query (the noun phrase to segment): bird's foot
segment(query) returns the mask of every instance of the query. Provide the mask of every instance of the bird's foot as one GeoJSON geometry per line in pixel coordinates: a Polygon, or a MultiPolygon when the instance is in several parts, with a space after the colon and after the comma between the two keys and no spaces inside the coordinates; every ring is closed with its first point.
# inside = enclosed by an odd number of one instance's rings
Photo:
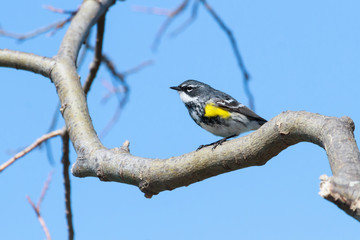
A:
{"type": "Polygon", "coordinates": [[[212,146],[212,150],[213,150],[220,145],[226,141],[230,138],[237,136],[235,134],[234,136],[226,137],[218,141],[208,144],[205,145],[201,145],[197,148],[196,152],[197,151],[205,147],[212,146]]]}

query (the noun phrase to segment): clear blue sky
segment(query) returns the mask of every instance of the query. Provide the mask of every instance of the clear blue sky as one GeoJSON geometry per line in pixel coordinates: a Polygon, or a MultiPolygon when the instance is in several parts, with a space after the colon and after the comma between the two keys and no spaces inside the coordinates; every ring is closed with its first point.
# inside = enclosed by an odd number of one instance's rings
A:
{"type": "MultiPolygon", "coordinates": [[[[223,239],[357,239],[360,232],[359,223],[319,196],[319,175],[331,173],[325,151],[314,144],[302,143],[287,149],[263,166],[244,169],[221,175],[189,186],[162,193],[147,200],[136,187],[124,184],[101,182],[95,178],[72,178],[72,201],[76,239],[134,239],[138,240],[223,239]]],[[[232,30],[237,40],[247,67],[252,77],[250,86],[255,98],[256,112],[268,120],[285,110],[303,110],[338,117],[346,115],[352,118],[356,125],[360,124],[359,98],[360,52],[360,2],[353,0],[288,1],[246,0],[208,1],[232,30]]],[[[120,146],[126,139],[130,140],[130,149],[133,154],[146,157],[166,158],[195,150],[200,145],[219,139],[198,127],[191,119],[176,93],[168,88],[187,79],[198,79],[228,93],[245,104],[249,104],[243,89],[242,79],[228,40],[207,12],[201,7],[196,21],[175,39],[165,35],[157,52],[153,53],[150,48],[155,35],[165,17],[133,12],[132,6],[139,5],[175,8],[181,1],[129,1],[116,3],[107,16],[104,49],[120,70],[127,70],[148,59],[154,59],[154,65],[128,77],[131,92],[130,99],[116,125],[102,141],[108,147],[120,146]]],[[[34,151],[0,174],[1,197],[0,202],[0,239],[44,239],[44,235],[33,211],[24,197],[28,194],[36,202],[49,172],[54,169],[54,177],[41,209],[42,214],[54,239],[65,239],[67,235],[64,213],[63,188],[59,150],[60,142],[58,138],[51,141],[56,161],[54,167],[49,164],[44,149],[34,151]]],[[[12,69],[0,68],[1,84],[0,93],[1,109],[0,162],[4,162],[11,157],[10,152],[28,145],[47,131],[58,100],[53,84],[42,76],[12,69]]],[[[33,1],[5,1],[0,9],[0,26],[6,30],[23,33],[63,18],[64,16],[44,10],[43,5],[75,9],[81,1],[61,1],[37,0],[33,1]]],[[[89,95],[89,108],[97,132],[101,132],[114,112],[117,101],[114,97],[104,106],[100,101],[107,92],[101,82],[112,78],[102,67],[89,95]]],[[[6,38],[0,38],[0,47],[31,52],[49,57],[55,55],[65,30],[61,30],[53,37],[42,36],[22,43],[6,38]]],[[[190,8],[169,27],[170,33],[190,15],[190,8]]],[[[80,73],[84,80],[92,56],[90,53],[80,73]]],[[[71,148],[71,162],[75,162],[76,156],[71,148]]],[[[359,126],[354,136],[359,139],[359,126]]],[[[57,127],[64,126],[61,119],[57,127]]]]}

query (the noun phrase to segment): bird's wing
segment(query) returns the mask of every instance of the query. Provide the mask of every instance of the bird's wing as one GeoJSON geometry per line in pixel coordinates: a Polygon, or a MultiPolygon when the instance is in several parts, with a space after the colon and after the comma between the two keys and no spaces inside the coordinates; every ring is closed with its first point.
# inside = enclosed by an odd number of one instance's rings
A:
{"type": "Polygon", "coordinates": [[[242,114],[250,118],[250,119],[259,121],[264,123],[268,121],[259,116],[254,112],[250,109],[244,105],[238,102],[234,99],[233,98],[229,98],[225,99],[215,98],[216,99],[211,99],[211,103],[212,103],[218,107],[228,111],[230,112],[234,112],[242,114]]]}

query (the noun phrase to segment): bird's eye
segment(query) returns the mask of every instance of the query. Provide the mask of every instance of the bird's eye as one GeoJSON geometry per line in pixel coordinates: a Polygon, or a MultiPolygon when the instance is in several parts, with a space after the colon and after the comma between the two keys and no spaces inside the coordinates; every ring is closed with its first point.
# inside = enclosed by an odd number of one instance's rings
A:
{"type": "Polygon", "coordinates": [[[184,89],[188,92],[191,92],[193,89],[193,87],[189,86],[188,86],[184,89]]]}

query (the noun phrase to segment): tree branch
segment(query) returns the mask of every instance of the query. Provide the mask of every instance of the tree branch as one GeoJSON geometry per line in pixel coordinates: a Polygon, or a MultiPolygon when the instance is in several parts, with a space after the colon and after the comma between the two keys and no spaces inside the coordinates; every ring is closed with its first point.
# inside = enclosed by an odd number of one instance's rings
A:
{"type": "Polygon", "coordinates": [[[176,9],[170,12],[168,16],[164,22],[161,26],[157,33],[153,43],[152,45],[152,49],[155,51],[159,45],[160,43],[161,38],[168,27],[174,19],[176,17],[181,13],[182,13],[185,8],[187,7],[189,0],[184,0],[176,9]]]}
{"type": "Polygon", "coordinates": [[[3,36],[11,38],[17,39],[20,41],[22,41],[30,39],[40,35],[41,34],[48,32],[52,29],[51,35],[52,35],[58,30],[65,26],[68,22],[70,22],[75,14],[76,14],[77,10],[73,11],[66,10],[55,8],[51,6],[45,6],[48,10],[59,13],[65,14],[69,14],[70,16],[65,19],[56,22],[43,27],[37,29],[28,33],[22,34],[12,33],[4,30],[0,28],[0,36],[3,36]]]}
{"type": "Polygon", "coordinates": [[[31,151],[41,144],[49,139],[62,134],[63,132],[63,130],[57,130],[46,134],[37,139],[36,141],[27,147],[22,151],[18,153],[13,157],[6,162],[0,166],[0,172],[1,172],[6,168],[16,161],[18,159],[24,156],[31,151]]]}
{"type": "Polygon", "coordinates": [[[42,217],[39,211],[40,210],[36,208],[35,204],[34,204],[29,196],[26,196],[27,199],[29,203],[32,207],[36,214],[39,222],[46,236],[46,238],[47,240],[51,240],[51,237],[48,229],[46,225],[45,221],[42,217]]]}
{"type": "Polygon", "coordinates": [[[75,63],[79,51],[82,43],[83,43],[91,28],[106,11],[115,1],[113,0],[104,0],[100,1],[94,0],[85,0],[82,4],[76,15],[74,17],[64,37],[57,55],[58,58],[63,58],[72,62],[75,63]]]}
{"type": "Polygon", "coordinates": [[[86,150],[82,147],[83,141],[91,145],[96,149],[104,148],[100,142],[93,127],[88,111],[85,95],[80,83],[78,74],[75,65],[77,56],[82,43],[86,37],[89,30],[115,1],[111,0],[104,0],[100,2],[93,0],[88,0],[83,2],[78,12],[74,17],[64,38],[61,44],[59,52],[55,58],[57,63],[52,72],[51,77],[56,87],[61,103],[61,112],[65,120],[66,126],[73,144],[79,155],[85,154],[81,149],[86,150]],[[78,131],[82,132],[79,136],[78,131]]]}
{"type": "Polygon", "coordinates": [[[239,67],[241,72],[242,72],[244,80],[244,89],[247,96],[249,100],[249,107],[253,110],[255,106],[254,102],[254,98],[250,90],[248,82],[249,82],[250,78],[250,76],[246,68],[243,60],[241,56],[240,51],[237,45],[237,42],[232,32],[226,25],[224,22],[207,2],[206,0],[200,0],[211,15],[219,25],[221,29],[225,32],[229,39],[239,67]]]}
{"type": "MultiPolygon", "coordinates": [[[[330,117],[304,112],[292,112],[288,111],[277,116],[253,133],[248,135],[225,143],[220,147],[214,150],[207,148],[180,156],[167,159],[151,159],[134,156],[129,153],[128,142],[121,148],[109,149],[100,149],[88,155],[80,156],[72,169],[73,174],[79,177],[94,176],[104,181],[114,181],[126,183],[137,186],[149,197],[165,190],[170,190],[184,186],[227,172],[247,167],[264,165],[269,160],[287,147],[303,141],[311,142],[320,146],[326,150],[335,179],[341,179],[345,184],[347,188],[341,188],[342,192],[352,190],[346,196],[352,207],[357,206],[352,203],[359,201],[360,193],[360,185],[355,183],[360,180],[360,158],[359,151],[353,136],[354,125],[351,119],[347,117],[340,118],[330,117]]],[[[355,212],[360,211],[357,207],[355,212]]]]}
{"type": "Polygon", "coordinates": [[[101,139],[106,135],[117,121],[120,116],[120,114],[128,100],[129,94],[129,86],[125,80],[128,75],[135,73],[139,71],[145,67],[153,64],[153,60],[148,60],[143,62],[136,66],[122,73],[118,72],[115,68],[114,64],[108,59],[106,59],[104,54],[103,60],[110,71],[115,78],[121,83],[120,87],[111,86],[111,90],[109,92],[101,101],[104,102],[114,93],[118,99],[118,104],[114,113],[110,120],[99,135],[101,139]]]}
{"type": "Polygon", "coordinates": [[[99,19],[98,23],[97,24],[97,32],[95,48],[94,57],[93,61],[90,68],[89,74],[85,82],[83,87],[85,94],[86,95],[90,89],[92,83],[95,78],[101,63],[102,59],[102,50],[104,33],[105,21],[105,12],[99,19]]]}
{"type": "Polygon", "coordinates": [[[25,70],[40,74],[44,76],[49,78],[52,70],[55,64],[55,60],[45,57],[39,56],[34,54],[17,51],[10,50],[6,49],[0,49],[0,66],[13,68],[25,70]]]}
{"type": "Polygon", "coordinates": [[[40,208],[43,201],[45,197],[47,191],[49,187],[50,183],[52,179],[53,171],[51,171],[48,175],[48,177],[45,183],[44,184],[41,194],[37,203],[36,207],[40,213],[40,208]]]}
{"type": "Polygon", "coordinates": [[[170,36],[174,37],[184,30],[185,29],[192,23],[194,22],[197,16],[199,4],[199,0],[195,0],[195,2],[193,4],[190,17],[181,25],[170,34],[170,36]]]}
{"type": "Polygon", "coordinates": [[[67,131],[66,130],[62,136],[63,148],[62,150],[63,152],[61,163],[62,161],[63,167],[64,186],[65,190],[65,202],[66,210],[65,210],[67,222],[68,234],[68,238],[69,240],[73,240],[74,238],[74,231],[72,218],[71,197],[71,189],[69,171],[70,162],[69,157],[69,135],[67,131]]]}
{"type": "MultiPolygon", "coordinates": [[[[42,27],[31,32],[23,34],[20,34],[8,32],[1,29],[0,30],[0,35],[3,36],[19,40],[20,41],[22,41],[30,39],[50,31],[51,30],[53,30],[54,31],[50,34],[52,35],[54,34],[56,30],[61,29],[66,24],[71,21],[71,20],[73,16],[71,16],[63,20],[59,21],[56,22],[44,27],[42,27]]],[[[72,13],[74,14],[77,12],[75,11],[72,13]]]]}
{"type": "Polygon", "coordinates": [[[46,181],[43,187],[41,195],[36,206],[29,196],[26,196],[27,199],[29,203],[32,207],[36,214],[39,222],[46,236],[46,239],[49,240],[51,239],[50,233],[46,225],[45,221],[42,217],[40,213],[40,207],[43,200],[46,194],[48,188],[51,181],[52,176],[52,172],[50,172],[46,181]]]}

